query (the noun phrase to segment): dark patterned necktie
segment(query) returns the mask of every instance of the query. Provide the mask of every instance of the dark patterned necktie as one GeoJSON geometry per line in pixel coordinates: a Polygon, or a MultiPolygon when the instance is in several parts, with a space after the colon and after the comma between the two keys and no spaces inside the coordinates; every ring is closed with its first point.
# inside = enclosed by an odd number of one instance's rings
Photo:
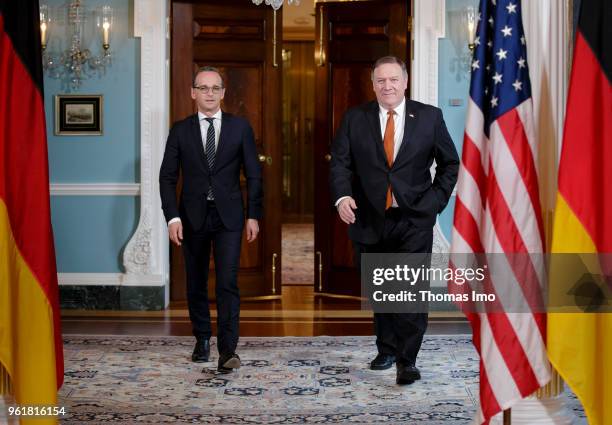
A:
{"type": "MultiPolygon", "coordinates": [[[[206,137],[205,152],[206,157],[208,166],[211,171],[213,170],[215,161],[215,131],[213,123],[215,118],[204,118],[209,124],[206,137]]],[[[212,184],[210,184],[208,192],[208,199],[214,199],[212,184]]]]}

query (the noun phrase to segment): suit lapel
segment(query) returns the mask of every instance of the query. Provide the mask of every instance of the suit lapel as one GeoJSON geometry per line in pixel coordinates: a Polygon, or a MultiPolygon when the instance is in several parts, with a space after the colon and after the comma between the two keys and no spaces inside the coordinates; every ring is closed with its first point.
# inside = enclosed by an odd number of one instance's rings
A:
{"type": "Polygon", "coordinates": [[[394,164],[401,160],[406,151],[409,147],[408,145],[416,143],[412,136],[415,130],[418,117],[418,115],[412,103],[409,99],[406,99],[405,108],[405,119],[403,136],[401,145],[397,155],[395,159],[394,164]]]}
{"type": "Polygon", "coordinates": [[[227,113],[223,112],[222,113],[221,127],[219,141],[216,151],[215,158],[215,169],[220,161],[223,153],[226,148],[227,142],[231,128],[231,123],[232,115],[227,113]]]}
{"type": "Polygon", "coordinates": [[[374,136],[375,148],[379,156],[384,163],[389,167],[384,149],[383,140],[381,132],[379,113],[379,104],[375,101],[370,104],[366,113],[367,119],[369,124],[371,128],[372,133],[374,136]]]}
{"type": "Polygon", "coordinates": [[[205,156],[205,154],[200,124],[199,116],[197,113],[193,116],[192,123],[192,135],[193,135],[192,139],[195,144],[196,151],[198,152],[198,156],[200,159],[200,163],[205,172],[208,170],[208,165],[205,156]]]}

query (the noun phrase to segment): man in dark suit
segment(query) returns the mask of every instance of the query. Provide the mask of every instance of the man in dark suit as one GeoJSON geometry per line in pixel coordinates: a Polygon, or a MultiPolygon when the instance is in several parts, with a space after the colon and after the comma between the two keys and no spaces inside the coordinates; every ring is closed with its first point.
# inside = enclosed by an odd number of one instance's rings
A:
{"type": "Polygon", "coordinates": [[[192,355],[193,362],[205,362],[209,360],[211,327],[207,286],[211,245],[213,250],[216,275],[216,298],[218,317],[218,371],[227,373],[240,366],[240,359],[236,353],[239,331],[239,292],[237,280],[244,216],[243,200],[240,185],[240,168],[244,168],[247,185],[246,236],[248,242],[255,241],[259,231],[258,221],[262,215],[262,178],[252,128],[245,119],[221,111],[220,104],[226,90],[220,72],[214,67],[202,67],[194,76],[191,96],[195,101],[199,112],[175,124],[169,132],[159,178],[162,207],[167,222],[170,241],[182,247],[185,260],[189,314],[197,342],[192,355]],[[179,168],[182,172],[183,182],[180,200],[177,205],[176,192],[179,168]]]}
{"type": "MultiPolygon", "coordinates": [[[[459,160],[456,150],[447,130],[440,109],[404,98],[408,77],[405,64],[396,57],[388,56],[377,60],[372,71],[373,87],[377,100],[348,110],[344,115],[331,149],[332,155],[330,178],[331,194],[341,220],[349,225],[349,236],[353,242],[356,266],[360,268],[362,253],[431,253],[436,216],[446,206],[457,179],[459,160]],[[432,183],[430,168],[435,159],[436,173],[432,183]]],[[[415,363],[427,325],[427,313],[403,313],[399,314],[374,314],[374,321],[378,354],[369,366],[374,370],[384,370],[396,363],[398,384],[410,384],[421,377],[415,363]]]]}

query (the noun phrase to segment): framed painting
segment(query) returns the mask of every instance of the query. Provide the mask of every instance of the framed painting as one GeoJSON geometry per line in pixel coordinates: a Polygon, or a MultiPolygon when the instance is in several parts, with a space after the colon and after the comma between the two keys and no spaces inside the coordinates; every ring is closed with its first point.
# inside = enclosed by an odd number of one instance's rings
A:
{"type": "Polygon", "coordinates": [[[103,135],[103,95],[55,95],[55,135],[103,135]]]}

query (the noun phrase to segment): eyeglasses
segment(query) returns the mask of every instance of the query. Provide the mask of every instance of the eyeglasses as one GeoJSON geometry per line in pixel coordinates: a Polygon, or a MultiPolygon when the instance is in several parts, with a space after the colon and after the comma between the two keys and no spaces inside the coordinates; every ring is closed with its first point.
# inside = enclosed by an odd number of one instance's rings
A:
{"type": "Polygon", "coordinates": [[[223,88],[224,87],[218,86],[209,87],[204,85],[205,86],[194,86],[193,88],[197,90],[201,93],[207,94],[212,91],[213,94],[219,94],[223,88]]]}

